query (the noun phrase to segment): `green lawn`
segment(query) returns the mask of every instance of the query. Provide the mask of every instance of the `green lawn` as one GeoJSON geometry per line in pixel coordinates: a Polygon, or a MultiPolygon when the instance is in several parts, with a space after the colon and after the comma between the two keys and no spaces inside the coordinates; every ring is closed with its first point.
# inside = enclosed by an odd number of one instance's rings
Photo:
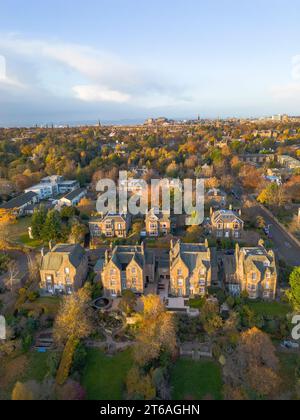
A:
{"type": "Polygon", "coordinates": [[[290,306],[289,305],[277,302],[250,302],[246,304],[259,316],[272,317],[286,317],[286,316],[291,310],[290,306]]]}
{"type": "Polygon", "coordinates": [[[43,381],[48,371],[47,364],[47,360],[49,353],[39,353],[35,351],[31,351],[33,352],[28,353],[28,364],[27,368],[24,373],[22,380],[24,382],[31,380],[35,380],[39,382],[43,381]]]}
{"type": "Polygon", "coordinates": [[[189,399],[201,400],[205,398],[212,398],[215,400],[222,400],[222,380],[220,367],[215,363],[211,361],[201,361],[197,362],[189,359],[180,359],[175,365],[171,373],[172,399],[176,401],[183,400],[191,400],[189,399]]]}
{"type": "Polygon", "coordinates": [[[43,244],[43,242],[39,240],[31,239],[30,238],[28,234],[29,233],[25,233],[19,236],[21,237],[18,238],[19,242],[20,242],[24,245],[31,248],[38,248],[42,246],[43,244]]]}
{"type": "Polygon", "coordinates": [[[23,305],[22,308],[26,310],[33,311],[37,310],[42,311],[43,311],[43,313],[47,315],[54,316],[56,315],[59,309],[61,303],[61,299],[62,298],[54,296],[56,297],[41,297],[36,300],[36,301],[32,302],[28,302],[23,305]]]}
{"type": "Polygon", "coordinates": [[[189,300],[189,304],[188,302],[189,307],[193,309],[197,309],[201,310],[202,309],[205,302],[205,299],[204,299],[200,297],[201,298],[197,298],[189,300]]]}
{"type": "Polygon", "coordinates": [[[296,376],[295,374],[296,370],[299,366],[300,358],[298,354],[288,354],[282,353],[278,355],[280,361],[281,371],[280,376],[282,380],[282,386],[281,384],[282,393],[290,393],[292,398],[294,398],[296,381],[296,376]]]}
{"type": "Polygon", "coordinates": [[[86,366],[82,380],[82,384],[87,392],[87,400],[108,400],[112,401],[117,400],[122,400],[124,397],[124,386],[127,374],[131,367],[133,362],[132,363],[131,349],[112,357],[106,356],[102,351],[95,349],[88,349],[88,357],[86,366]]]}

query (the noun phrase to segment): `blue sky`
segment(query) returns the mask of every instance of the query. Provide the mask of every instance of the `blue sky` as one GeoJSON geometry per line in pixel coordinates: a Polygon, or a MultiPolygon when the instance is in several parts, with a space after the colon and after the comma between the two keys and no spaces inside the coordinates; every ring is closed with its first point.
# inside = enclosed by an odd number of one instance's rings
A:
{"type": "Polygon", "coordinates": [[[149,2],[139,0],[46,0],[42,2],[35,0],[1,0],[0,8],[0,125],[39,122],[62,122],[86,120],[132,120],[161,115],[176,118],[194,117],[198,114],[206,117],[251,116],[281,113],[300,114],[300,1],[254,0],[250,1],[226,0],[153,0],[149,2]]]}

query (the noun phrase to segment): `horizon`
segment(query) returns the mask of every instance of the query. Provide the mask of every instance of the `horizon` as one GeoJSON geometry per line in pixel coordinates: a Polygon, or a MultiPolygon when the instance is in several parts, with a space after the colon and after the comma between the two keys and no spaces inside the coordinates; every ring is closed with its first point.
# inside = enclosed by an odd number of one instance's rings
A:
{"type": "Polygon", "coordinates": [[[266,115],[279,114],[300,115],[300,51],[297,41],[300,36],[300,30],[297,20],[300,10],[300,4],[295,0],[289,0],[284,9],[280,0],[255,1],[248,4],[241,4],[236,0],[215,0],[209,4],[192,0],[185,4],[178,0],[167,0],[162,4],[154,0],[149,7],[135,0],[125,3],[120,0],[91,0],[75,5],[69,0],[62,4],[57,0],[41,4],[35,0],[30,0],[26,3],[27,19],[23,20],[23,3],[19,0],[14,0],[1,6],[0,23],[0,126],[7,126],[102,120],[107,121],[142,121],[149,115],[156,117],[167,115],[174,119],[190,119],[199,114],[204,118],[253,118],[266,115]]]}

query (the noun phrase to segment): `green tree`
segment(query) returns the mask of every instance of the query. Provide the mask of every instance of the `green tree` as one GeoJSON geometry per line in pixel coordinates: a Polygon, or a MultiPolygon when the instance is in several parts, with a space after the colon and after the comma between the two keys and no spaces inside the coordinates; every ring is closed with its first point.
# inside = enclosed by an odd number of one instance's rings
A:
{"type": "Polygon", "coordinates": [[[36,239],[42,239],[44,226],[46,221],[47,215],[47,211],[44,205],[42,205],[37,209],[35,210],[31,220],[32,234],[35,240],[36,239]]]}
{"type": "Polygon", "coordinates": [[[293,271],[290,276],[290,285],[291,289],[287,292],[287,296],[295,311],[298,312],[300,311],[300,267],[295,267],[293,271]]]}
{"type": "Polygon", "coordinates": [[[59,212],[55,210],[52,210],[48,212],[46,220],[44,225],[43,232],[43,239],[46,241],[57,241],[60,239],[62,230],[62,224],[61,217],[59,212]]]}

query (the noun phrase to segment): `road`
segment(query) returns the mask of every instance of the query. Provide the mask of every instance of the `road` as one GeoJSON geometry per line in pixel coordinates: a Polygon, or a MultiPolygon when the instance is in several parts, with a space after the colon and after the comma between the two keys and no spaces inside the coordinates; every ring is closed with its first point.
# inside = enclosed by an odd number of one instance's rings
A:
{"type": "Polygon", "coordinates": [[[273,217],[270,217],[269,213],[262,207],[257,204],[253,210],[254,210],[256,216],[262,216],[265,220],[267,225],[271,225],[270,232],[272,236],[272,240],[275,246],[275,250],[284,261],[288,264],[292,266],[300,266],[300,248],[296,241],[293,241],[287,232],[287,231],[282,228],[273,217]]]}

